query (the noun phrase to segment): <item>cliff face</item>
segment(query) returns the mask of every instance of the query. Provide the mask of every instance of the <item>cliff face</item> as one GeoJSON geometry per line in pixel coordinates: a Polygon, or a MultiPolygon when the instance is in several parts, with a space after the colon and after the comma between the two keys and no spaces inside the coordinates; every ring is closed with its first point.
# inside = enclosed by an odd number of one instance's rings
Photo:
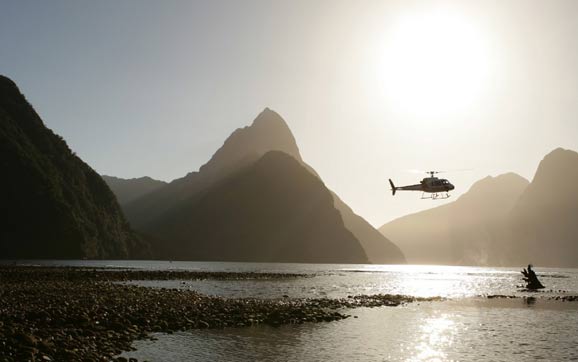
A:
{"type": "Polygon", "coordinates": [[[123,258],[147,255],[148,249],[133,233],[126,222],[114,195],[100,176],[71,151],[63,139],[44,126],[41,119],[10,79],[0,76],[0,165],[2,172],[0,187],[2,198],[0,205],[0,258],[123,258]]]}
{"type": "Polygon", "coordinates": [[[578,193],[576,189],[578,177],[578,153],[572,151],[559,148],[546,155],[541,162],[531,183],[521,196],[511,213],[510,220],[513,235],[510,251],[515,256],[518,263],[529,262],[539,265],[557,267],[578,267],[578,193]]]}
{"type": "Polygon", "coordinates": [[[512,209],[528,185],[528,181],[512,172],[495,177],[487,177],[475,183],[469,191],[452,203],[400,218],[384,225],[379,229],[383,234],[395,240],[406,256],[409,263],[459,265],[513,265],[513,257],[504,247],[511,241],[508,219],[512,209]]]}
{"type": "Polygon", "coordinates": [[[160,257],[173,259],[272,262],[349,263],[368,263],[367,257],[357,240],[345,227],[338,211],[334,208],[331,194],[319,179],[310,173],[294,158],[280,151],[270,151],[255,162],[191,198],[145,229],[159,242],[155,244],[155,250],[160,257]]]}
{"type": "MultiPolygon", "coordinates": [[[[242,170],[252,166],[270,151],[279,151],[291,157],[315,178],[320,179],[314,170],[303,161],[293,135],[285,122],[276,112],[266,109],[258,115],[250,126],[236,130],[206,164],[201,167],[198,172],[193,172],[125,205],[124,209],[132,225],[138,229],[154,235],[162,241],[167,237],[159,230],[168,230],[160,227],[168,222],[168,215],[174,215],[175,210],[190,210],[191,200],[194,200],[242,170]]],[[[332,193],[333,207],[339,211],[346,229],[350,231],[361,245],[371,262],[390,263],[404,263],[405,259],[399,249],[359,216],[354,214],[348,206],[332,193]]],[[[188,234],[189,243],[197,243],[198,239],[194,234],[188,234]]],[[[251,199],[247,199],[244,208],[252,208],[251,199]]],[[[223,257],[215,251],[213,258],[220,261],[223,257]]],[[[299,172],[287,176],[300,177],[299,172]]],[[[223,203],[224,213],[228,206],[223,203]]],[[[276,207],[284,207],[280,202],[276,207]]]]}

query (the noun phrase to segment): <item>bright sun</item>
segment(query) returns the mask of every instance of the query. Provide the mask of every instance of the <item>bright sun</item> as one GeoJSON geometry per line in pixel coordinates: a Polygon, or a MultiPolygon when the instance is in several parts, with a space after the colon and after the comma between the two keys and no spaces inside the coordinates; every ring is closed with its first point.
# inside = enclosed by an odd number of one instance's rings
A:
{"type": "Polygon", "coordinates": [[[383,85],[387,98],[396,111],[421,116],[443,116],[469,109],[479,98],[489,72],[488,51],[486,41],[478,29],[458,14],[437,11],[403,17],[390,31],[383,56],[383,85]]]}

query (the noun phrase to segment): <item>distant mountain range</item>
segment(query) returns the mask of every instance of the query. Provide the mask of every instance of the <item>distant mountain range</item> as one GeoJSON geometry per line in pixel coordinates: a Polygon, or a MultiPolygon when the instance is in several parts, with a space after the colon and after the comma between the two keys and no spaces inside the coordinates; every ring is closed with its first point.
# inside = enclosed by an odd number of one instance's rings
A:
{"type": "Polygon", "coordinates": [[[527,186],[529,182],[517,174],[510,173],[494,177],[487,177],[475,183],[470,190],[451,203],[399,218],[383,226],[379,229],[384,235],[397,241],[410,263],[425,264],[473,265],[499,265],[503,262],[499,244],[506,241],[503,234],[504,222],[516,202],[527,186]]]}
{"type": "Polygon", "coordinates": [[[0,166],[2,170],[0,181],[0,258],[117,258],[150,257],[150,249],[133,232],[126,221],[114,195],[99,175],[71,151],[64,140],[45,126],[38,115],[10,79],[0,76],[0,166]]]}
{"type": "Polygon", "coordinates": [[[10,79],[0,76],[0,165],[4,173],[0,180],[0,258],[158,258],[188,260],[337,263],[405,263],[404,251],[409,263],[464,265],[524,265],[529,262],[542,266],[578,267],[578,194],[575,187],[578,176],[578,152],[556,148],[542,160],[532,182],[512,173],[481,179],[453,203],[403,217],[386,224],[378,231],[356,214],[334,193],[326,187],[316,172],[302,159],[294,137],[286,123],[277,113],[265,108],[250,126],[236,130],[199,170],[167,184],[147,177],[125,180],[110,176],[100,176],[71,151],[64,140],[46,127],[38,115],[10,79]],[[133,226],[146,238],[147,243],[131,229],[120,207],[133,226]],[[388,238],[394,239],[401,249],[391,242],[388,238]]]}
{"type": "Polygon", "coordinates": [[[129,179],[124,179],[106,175],[102,175],[103,180],[105,181],[116,196],[118,201],[122,206],[133,201],[166,185],[167,183],[163,181],[155,180],[149,177],[145,177],[129,179]]]}
{"type": "Polygon", "coordinates": [[[110,176],[101,177],[70,150],[63,139],[48,129],[12,81],[0,76],[0,161],[5,177],[0,178],[0,185],[3,195],[0,205],[0,258],[158,258],[196,260],[362,263],[373,261],[403,263],[405,259],[399,249],[361,218],[353,213],[335,194],[328,190],[314,170],[303,162],[294,138],[285,121],[275,112],[265,109],[250,126],[235,131],[200,170],[167,184],[147,177],[125,180],[110,176]],[[123,205],[130,222],[145,234],[146,242],[132,231],[118,203],[123,205]]]}
{"type": "Polygon", "coordinates": [[[516,174],[506,174],[494,178],[488,177],[475,183],[469,191],[452,203],[397,219],[382,226],[379,231],[396,241],[411,263],[462,265],[524,265],[531,262],[541,266],[564,267],[578,267],[578,193],[575,188],[578,177],[578,152],[561,149],[556,149],[547,155],[541,162],[531,183],[516,174]]]}
{"type": "MultiPolygon", "coordinates": [[[[390,263],[405,263],[405,258],[398,248],[364,220],[357,215],[333,193],[327,189],[314,170],[303,161],[294,137],[285,121],[274,111],[265,108],[250,126],[236,130],[206,164],[200,169],[125,204],[124,209],[132,225],[150,236],[157,254],[169,259],[256,261],[361,263],[371,262],[390,263]]],[[[124,200],[126,196],[119,192],[116,197],[124,200]]]]}

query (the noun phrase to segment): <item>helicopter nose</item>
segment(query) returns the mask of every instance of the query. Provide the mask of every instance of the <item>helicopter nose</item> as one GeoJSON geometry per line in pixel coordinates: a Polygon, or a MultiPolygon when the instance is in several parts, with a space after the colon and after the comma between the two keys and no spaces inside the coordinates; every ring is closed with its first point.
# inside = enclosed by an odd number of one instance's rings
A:
{"type": "Polygon", "coordinates": [[[449,186],[449,190],[454,190],[454,188],[455,188],[453,184],[450,184],[449,186]]]}

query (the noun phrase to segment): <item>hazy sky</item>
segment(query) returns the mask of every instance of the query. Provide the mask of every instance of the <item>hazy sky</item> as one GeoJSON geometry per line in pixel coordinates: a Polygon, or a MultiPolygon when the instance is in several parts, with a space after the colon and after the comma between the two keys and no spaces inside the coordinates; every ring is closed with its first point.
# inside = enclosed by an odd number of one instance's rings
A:
{"type": "Polygon", "coordinates": [[[0,1],[0,73],[14,79],[49,127],[65,138],[73,150],[100,173],[128,178],[146,175],[168,181],[199,168],[235,129],[249,124],[265,106],[280,112],[293,131],[305,160],[317,170],[327,185],[375,226],[405,214],[442,204],[420,199],[420,193],[399,193],[392,198],[386,179],[391,178],[399,185],[416,182],[423,176],[405,172],[409,169],[473,169],[445,175],[456,185],[453,199],[482,177],[513,171],[531,179],[542,156],[558,146],[578,150],[578,1],[406,1],[240,1],[116,1],[0,1]]]}

